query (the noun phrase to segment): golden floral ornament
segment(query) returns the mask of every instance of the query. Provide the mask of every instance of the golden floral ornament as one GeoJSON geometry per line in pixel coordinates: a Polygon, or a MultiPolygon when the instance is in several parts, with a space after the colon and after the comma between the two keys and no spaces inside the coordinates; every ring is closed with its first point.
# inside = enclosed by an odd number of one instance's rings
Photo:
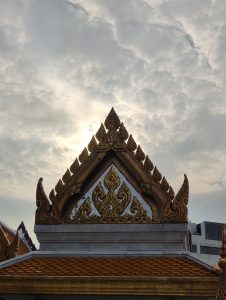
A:
{"type": "Polygon", "coordinates": [[[124,181],[122,182],[114,167],[112,166],[104,178],[103,183],[101,181],[97,184],[92,193],[91,200],[88,196],[79,207],[75,211],[72,218],[74,223],[90,223],[101,224],[106,223],[110,224],[114,223],[119,224],[133,224],[153,223],[152,217],[143,206],[136,196],[132,194],[129,188],[124,181]]]}

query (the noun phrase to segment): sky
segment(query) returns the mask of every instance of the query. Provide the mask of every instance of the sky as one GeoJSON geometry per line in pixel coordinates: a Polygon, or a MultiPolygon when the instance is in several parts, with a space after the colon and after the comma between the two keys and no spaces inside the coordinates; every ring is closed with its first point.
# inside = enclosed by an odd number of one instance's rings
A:
{"type": "Polygon", "coordinates": [[[113,106],[124,125],[177,192],[183,181],[183,173],[187,174],[190,185],[189,218],[192,222],[213,221],[226,223],[226,99],[225,92],[226,70],[226,1],[222,0],[61,0],[0,0],[0,214],[0,219],[15,229],[23,219],[30,234],[34,239],[33,228],[36,205],[35,195],[36,187],[39,177],[44,177],[43,184],[47,195],[93,136],[113,106]]]}

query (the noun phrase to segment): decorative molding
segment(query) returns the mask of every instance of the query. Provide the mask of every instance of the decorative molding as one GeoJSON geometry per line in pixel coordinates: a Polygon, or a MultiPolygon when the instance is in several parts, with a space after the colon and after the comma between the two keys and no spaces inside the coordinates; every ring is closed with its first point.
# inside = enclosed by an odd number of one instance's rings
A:
{"type": "MultiPolygon", "coordinates": [[[[38,182],[37,188],[36,191],[36,203],[37,207],[35,217],[35,223],[38,224],[51,224],[58,223],[59,218],[58,218],[56,209],[54,205],[51,205],[45,193],[42,183],[43,179],[41,177],[38,182]]],[[[51,192],[52,194],[53,196],[53,192],[51,192]]]]}
{"type": "Polygon", "coordinates": [[[10,293],[39,294],[57,294],[61,295],[70,294],[97,295],[143,295],[170,296],[199,297],[214,297],[218,278],[216,277],[206,278],[196,277],[192,278],[184,277],[170,278],[164,277],[160,278],[152,277],[124,277],[120,276],[116,277],[83,277],[79,276],[67,277],[62,276],[56,277],[49,276],[45,277],[38,276],[34,274],[34,276],[5,276],[1,278],[0,285],[0,289],[2,293],[10,293]]]}
{"type": "Polygon", "coordinates": [[[28,233],[23,221],[22,221],[17,230],[18,230],[19,233],[21,229],[23,236],[31,251],[35,251],[36,249],[36,247],[33,242],[30,236],[29,237],[29,233],[28,233]]]}
{"type": "MultiPolygon", "coordinates": [[[[148,156],[146,156],[141,147],[135,141],[132,135],[128,133],[124,125],[120,120],[113,108],[112,108],[104,123],[102,123],[95,136],[93,136],[87,147],[82,152],[58,182],[54,189],[50,192],[49,199],[46,197],[42,184],[42,178],[38,181],[36,196],[37,209],[36,212],[36,224],[53,224],[68,223],[70,210],[68,207],[72,198],[77,202],[87,191],[87,187],[91,184],[90,182],[99,171],[99,177],[104,167],[103,162],[106,157],[118,160],[125,172],[129,174],[133,177],[133,181],[145,200],[152,207],[154,215],[154,222],[159,223],[172,223],[179,222],[183,223],[187,222],[187,209],[189,189],[188,182],[186,175],[182,186],[177,195],[175,196],[173,189],[148,156]]],[[[89,205],[87,200],[84,211],[87,215],[89,205]]]]}
{"type": "MultiPolygon", "coordinates": [[[[174,199],[171,199],[171,201],[167,203],[162,215],[163,219],[167,224],[167,222],[171,222],[180,223],[187,222],[188,209],[187,208],[189,193],[189,185],[188,180],[186,175],[184,175],[184,181],[182,185],[182,186],[177,194],[174,199]]],[[[164,183],[164,187],[168,184],[164,183]]],[[[161,183],[162,184],[164,177],[161,183]]]]}
{"type": "Polygon", "coordinates": [[[92,194],[92,202],[88,196],[84,201],[78,209],[72,220],[76,223],[91,223],[100,224],[105,223],[110,224],[114,223],[118,224],[153,223],[153,219],[148,216],[147,212],[137,198],[133,196],[131,192],[125,183],[126,182],[121,182],[120,178],[114,168],[115,167],[111,167],[104,179],[104,185],[108,192],[106,193],[103,186],[101,182],[96,186],[92,194]],[[93,213],[92,205],[93,205],[97,213],[93,213]],[[116,190],[120,185],[120,188],[116,194],[116,190]],[[126,212],[127,209],[130,212],[126,212]]]}
{"type": "Polygon", "coordinates": [[[11,243],[9,241],[7,235],[3,230],[1,224],[0,227],[0,262],[14,257],[18,254],[17,253],[19,246],[19,239],[18,230],[14,238],[11,243]]]}

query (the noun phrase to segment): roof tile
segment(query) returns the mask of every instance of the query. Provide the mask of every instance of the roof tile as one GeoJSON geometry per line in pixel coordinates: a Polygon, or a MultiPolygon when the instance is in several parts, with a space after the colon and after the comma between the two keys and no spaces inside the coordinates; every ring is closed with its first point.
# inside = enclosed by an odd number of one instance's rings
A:
{"type": "Polygon", "coordinates": [[[172,257],[132,258],[96,258],[84,257],[35,257],[4,268],[0,270],[0,276],[10,275],[17,276],[15,275],[26,276],[60,276],[126,276],[169,277],[214,277],[217,275],[212,271],[210,270],[192,260],[185,257],[172,257]]]}

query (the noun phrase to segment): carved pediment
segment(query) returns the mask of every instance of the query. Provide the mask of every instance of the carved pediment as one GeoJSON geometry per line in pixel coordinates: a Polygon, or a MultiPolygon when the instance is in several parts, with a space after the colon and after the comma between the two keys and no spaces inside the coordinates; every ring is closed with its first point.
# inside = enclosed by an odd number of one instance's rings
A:
{"type": "Polygon", "coordinates": [[[72,210],[71,220],[75,223],[109,223],[107,224],[116,223],[120,224],[137,223],[153,223],[152,212],[150,207],[142,198],[136,191],[134,194],[134,189],[129,185],[127,181],[115,166],[111,166],[98,182],[87,194],[72,210]]]}
{"type": "MultiPolygon", "coordinates": [[[[129,135],[124,125],[119,119],[113,108],[112,108],[104,123],[102,123],[99,129],[88,145],[73,163],[50,193],[49,200],[45,193],[42,184],[42,178],[38,183],[36,197],[37,201],[36,220],[36,224],[56,224],[72,222],[79,223],[86,222],[90,223],[94,222],[113,223],[110,214],[114,214],[114,219],[121,223],[138,223],[138,219],[135,218],[135,214],[140,214],[139,223],[182,223],[187,222],[187,209],[189,188],[186,174],[182,186],[177,195],[175,197],[173,189],[152,162],[149,157],[145,155],[140,145],[137,145],[132,135],[129,135]],[[131,213],[128,217],[122,214],[122,203],[120,204],[120,194],[117,188],[113,189],[105,182],[100,184],[88,200],[87,196],[81,207],[77,212],[77,219],[70,219],[71,208],[83,197],[94,183],[106,170],[112,164],[126,174],[141,196],[149,206],[153,213],[152,219],[141,220],[141,216],[145,214],[135,197],[132,198],[131,213]],[[96,207],[98,214],[95,218],[92,212],[92,207],[96,207]],[[121,213],[117,217],[115,214],[116,211],[121,213]],[[103,198],[101,202],[101,192],[103,198]],[[111,202],[111,206],[106,205],[111,202]],[[116,210],[116,202],[118,205],[116,210]]],[[[127,202],[130,196],[128,191],[127,196],[127,202]]]]}

